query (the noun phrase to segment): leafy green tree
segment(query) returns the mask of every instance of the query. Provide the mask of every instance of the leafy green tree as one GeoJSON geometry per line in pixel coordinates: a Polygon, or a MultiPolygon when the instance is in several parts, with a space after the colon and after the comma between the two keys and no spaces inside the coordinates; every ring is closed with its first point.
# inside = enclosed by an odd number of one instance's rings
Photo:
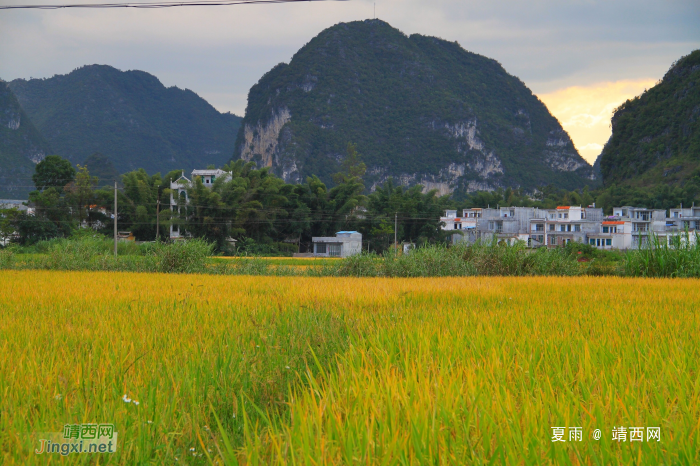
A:
{"type": "Polygon", "coordinates": [[[397,229],[396,233],[398,242],[407,241],[420,244],[437,242],[443,240],[446,234],[441,230],[440,217],[444,214],[444,210],[451,205],[448,196],[438,197],[436,189],[423,193],[423,186],[414,186],[409,188],[394,185],[393,180],[389,179],[368,197],[367,208],[368,215],[363,230],[371,235],[374,241],[374,249],[380,251],[393,243],[394,223],[396,217],[397,229]]]}
{"type": "Polygon", "coordinates": [[[32,179],[38,191],[43,191],[50,188],[54,188],[62,193],[63,188],[75,179],[76,172],[71,163],[67,160],[57,155],[50,155],[36,165],[34,174],[32,179]]]}
{"type": "Polygon", "coordinates": [[[197,176],[187,191],[188,202],[182,202],[184,229],[193,236],[201,236],[217,243],[220,249],[225,247],[225,241],[230,237],[240,240],[247,238],[256,243],[271,243],[284,236],[284,225],[288,215],[286,208],[289,202],[287,197],[293,190],[293,186],[269,173],[267,168],[258,170],[255,164],[237,161],[223,167],[230,175],[217,178],[211,187],[204,186],[197,176]]]}
{"type": "Polygon", "coordinates": [[[10,208],[6,209],[0,209],[0,238],[3,244],[6,244],[8,240],[15,234],[16,228],[16,223],[20,213],[19,209],[15,208],[10,208]]]}
{"type": "Polygon", "coordinates": [[[88,226],[92,226],[90,221],[89,213],[91,206],[95,206],[95,202],[96,198],[94,189],[98,181],[97,177],[91,176],[86,166],[82,166],[78,165],[78,171],[75,180],[66,185],[65,190],[68,203],[74,208],[78,218],[78,227],[82,228],[84,220],[88,219],[88,226]]]}
{"type": "MultiPolygon", "coordinates": [[[[120,229],[129,229],[139,241],[153,241],[156,237],[157,211],[161,212],[160,218],[164,220],[161,224],[161,233],[169,225],[169,203],[170,191],[168,181],[163,179],[159,173],[149,176],[142,168],[122,175],[123,190],[119,192],[118,196],[120,229]]],[[[180,171],[168,173],[167,177],[179,176],[180,171]]]]}
{"type": "Polygon", "coordinates": [[[193,184],[188,190],[189,204],[184,205],[186,212],[186,231],[193,236],[216,243],[218,247],[222,248],[230,232],[232,220],[226,215],[227,207],[222,200],[221,195],[215,187],[221,188],[221,180],[216,180],[212,188],[206,187],[199,176],[193,180],[193,184]]]}
{"type": "Polygon", "coordinates": [[[46,220],[34,215],[30,215],[25,212],[21,212],[18,216],[15,223],[19,238],[20,245],[30,245],[42,240],[46,240],[60,236],[63,233],[54,222],[46,220]]]}

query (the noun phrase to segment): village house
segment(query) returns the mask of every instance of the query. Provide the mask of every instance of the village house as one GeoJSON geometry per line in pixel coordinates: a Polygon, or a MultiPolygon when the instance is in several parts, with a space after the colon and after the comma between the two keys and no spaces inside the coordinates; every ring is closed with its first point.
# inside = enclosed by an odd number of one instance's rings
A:
{"type": "Polygon", "coordinates": [[[595,233],[603,217],[602,209],[594,206],[585,207],[579,206],[559,206],[555,209],[538,210],[536,217],[530,220],[530,247],[560,247],[572,242],[586,242],[588,235],[595,233]]]}
{"type": "Polygon", "coordinates": [[[526,242],[529,247],[562,247],[571,242],[586,243],[599,249],[637,249],[648,245],[651,234],[656,236],[660,243],[673,247],[688,242],[694,245],[700,232],[700,207],[670,209],[668,213],[664,210],[626,206],[613,208],[613,215],[605,217],[601,209],[593,205],[588,207],[576,206],[560,206],[555,209],[541,209],[526,207],[501,207],[497,209],[464,209],[462,217],[457,217],[457,210],[448,210],[441,219],[444,230],[456,231],[452,236],[453,244],[464,242],[472,243],[478,240],[488,242],[494,239],[512,244],[516,241],[526,242]]]}
{"type": "MultiPolygon", "coordinates": [[[[226,179],[231,177],[230,173],[220,169],[204,169],[202,170],[194,169],[191,174],[192,180],[185,177],[183,172],[179,178],[170,182],[171,195],[170,196],[170,210],[178,212],[178,216],[173,218],[178,218],[181,210],[181,206],[185,205],[189,203],[187,189],[192,186],[192,181],[196,177],[200,177],[204,186],[211,188],[217,178],[222,178],[226,179]]],[[[178,222],[172,222],[170,226],[170,239],[181,239],[185,237],[185,233],[180,228],[178,222]]]]}
{"type": "Polygon", "coordinates": [[[312,237],[313,247],[313,255],[324,257],[347,257],[361,252],[362,248],[362,234],[356,231],[341,231],[336,233],[335,237],[312,237]]]}

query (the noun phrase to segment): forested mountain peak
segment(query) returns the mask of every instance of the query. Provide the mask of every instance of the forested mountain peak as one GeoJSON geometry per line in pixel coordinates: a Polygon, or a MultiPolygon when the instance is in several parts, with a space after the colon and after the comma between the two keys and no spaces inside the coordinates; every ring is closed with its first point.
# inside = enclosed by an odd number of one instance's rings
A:
{"type": "Polygon", "coordinates": [[[579,156],[568,135],[539,99],[517,78],[508,74],[497,61],[465,50],[457,43],[416,34],[409,37],[380,19],[336,24],[322,32],[297,52],[288,64],[279,64],[267,73],[250,90],[245,117],[237,139],[235,157],[270,167],[288,182],[299,181],[314,173],[326,181],[336,172],[348,142],[354,143],[366,162],[368,187],[375,187],[390,176],[402,184],[420,184],[444,194],[455,191],[459,193],[510,186],[532,190],[547,183],[570,189],[596,184],[593,168],[579,156]]]}
{"type": "Polygon", "coordinates": [[[187,170],[211,164],[222,165],[230,159],[241,118],[229,113],[222,114],[191,90],[174,87],[166,87],[153,75],[139,70],[121,71],[108,65],[87,65],[66,74],[45,79],[15,80],[9,84],[24,109],[55,152],[74,163],[80,163],[96,151],[107,157],[120,173],[139,168],[152,172],[181,168],[187,170]]]}

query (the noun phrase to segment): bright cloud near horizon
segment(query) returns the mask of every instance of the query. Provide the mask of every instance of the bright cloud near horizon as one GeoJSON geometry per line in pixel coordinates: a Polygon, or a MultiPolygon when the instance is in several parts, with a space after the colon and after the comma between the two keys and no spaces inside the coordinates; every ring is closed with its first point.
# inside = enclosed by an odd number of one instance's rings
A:
{"type": "MultiPolygon", "coordinates": [[[[660,79],[674,61],[700,47],[700,4],[699,0],[538,0],[533,2],[498,0],[491,2],[472,0],[377,0],[376,16],[409,35],[417,33],[459,42],[467,50],[498,60],[509,73],[518,77],[545,102],[571,136],[580,153],[592,163],[609,136],[609,122],[612,109],[660,79]]],[[[281,62],[288,62],[296,51],[324,29],[338,23],[373,18],[374,0],[351,0],[284,4],[136,9],[0,10],[0,79],[52,77],[89,64],[107,64],[123,70],[138,69],[154,74],[164,85],[192,89],[219,110],[243,115],[249,89],[262,75],[281,62]]],[[[99,0],[0,0],[1,4],[93,3],[99,0]]]]}
{"type": "Polygon", "coordinates": [[[611,82],[595,83],[588,86],[574,86],[538,95],[554,116],[558,118],[563,127],[569,134],[582,157],[593,164],[612,133],[610,122],[614,109],[627,100],[639,95],[645,90],[655,86],[657,79],[642,79],[611,82]]]}

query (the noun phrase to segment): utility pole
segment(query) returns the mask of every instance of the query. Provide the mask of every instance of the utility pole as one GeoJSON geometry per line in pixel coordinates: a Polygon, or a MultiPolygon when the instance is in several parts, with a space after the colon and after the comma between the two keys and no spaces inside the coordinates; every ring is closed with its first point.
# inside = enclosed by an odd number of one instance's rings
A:
{"type": "Polygon", "coordinates": [[[394,231],[395,235],[395,255],[397,255],[397,217],[397,211],[395,214],[395,227],[394,231]]]}
{"type": "Polygon", "coordinates": [[[114,251],[115,259],[117,256],[117,234],[118,236],[117,229],[117,182],[115,179],[114,190],[114,213],[113,211],[114,217],[114,251]]]}
{"type": "Polygon", "coordinates": [[[158,197],[157,204],[157,215],[156,219],[157,223],[156,240],[157,241],[159,241],[159,214],[160,200],[158,197]]]}

